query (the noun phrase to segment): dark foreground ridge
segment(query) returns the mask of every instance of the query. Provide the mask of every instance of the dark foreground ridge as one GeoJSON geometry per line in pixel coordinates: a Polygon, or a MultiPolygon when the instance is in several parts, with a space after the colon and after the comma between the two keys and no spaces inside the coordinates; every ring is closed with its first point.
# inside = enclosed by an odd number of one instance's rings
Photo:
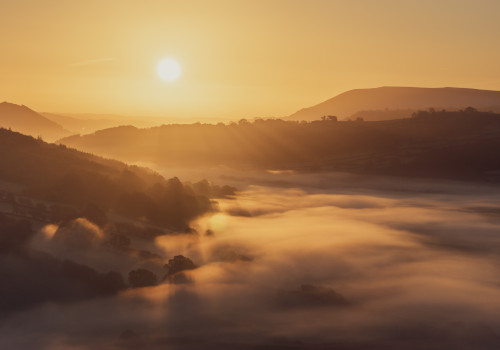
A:
{"type": "MultiPolygon", "coordinates": [[[[183,184],[177,177],[167,180],[149,169],[132,166],[116,161],[102,158],[74,150],[62,145],[49,144],[37,139],[0,128],[0,158],[2,162],[0,169],[0,180],[19,185],[24,189],[18,194],[30,198],[36,198],[45,202],[34,209],[44,221],[58,222],[84,216],[100,226],[106,223],[106,215],[111,213],[123,216],[129,219],[137,219],[168,229],[181,231],[189,228],[189,221],[213,209],[210,198],[230,194],[235,190],[228,187],[211,186],[206,180],[193,184],[183,184]]],[[[20,212],[30,210],[33,203],[30,199],[17,200],[13,194],[4,191],[15,210],[20,212]]]]}

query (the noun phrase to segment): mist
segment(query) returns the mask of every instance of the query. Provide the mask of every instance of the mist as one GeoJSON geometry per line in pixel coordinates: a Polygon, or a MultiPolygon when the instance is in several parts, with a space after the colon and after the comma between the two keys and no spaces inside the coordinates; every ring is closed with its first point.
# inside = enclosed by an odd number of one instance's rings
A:
{"type": "MultiPolygon", "coordinates": [[[[409,191],[400,190],[408,183],[384,178],[372,179],[372,192],[345,185],[353,182],[344,174],[331,175],[344,180],[320,191],[314,186],[305,186],[305,176],[290,174],[286,186],[251,185],[234,198],[219,200],[219,212],[209,214],[191,223],[197,234],[159,236],[147,247],[160,257],[147,265],[158,275],[160,283],[155,286],[122,290],[118,294],[70,302],[48,302],[5,316],[0,323],[0,347],[22,349],[130,349],[134,348],[205,349],[402,349],[494,349],[500,345],[500,288],[498,270],[500,211],[498,190],[471,184],[427,182],[409,191]],[[169,279],[160,275],[162,263],[178,255],[189,257],[197,267],[180,273],[181,278],[169,279]],[[334,191],[335,186],[343,187],[343,191],[334,191]]],[[[68,247],[77,246],[71,253],[72,258],[102,273],[125,266],[120,273],[139,266],[133,255],[112,253],[74,243],[75,237],[86,237],[85,244],[96,244],[101,236],[99,228],[79,218],[70,228],[47,227],[33,237],[30,243],[60,258],[68,258],[68,247]],[[81,233],[67,241],[64,230],[81,233]]]]}
{"type": "Polygon", "coordinates": [[[365,350],[500,350],[500,46],[492,45],[500,36],[500,1],[337,1],[227,1],[70,1],[2,1],[2,40],[0,100],[0,350],[365,350]]]}

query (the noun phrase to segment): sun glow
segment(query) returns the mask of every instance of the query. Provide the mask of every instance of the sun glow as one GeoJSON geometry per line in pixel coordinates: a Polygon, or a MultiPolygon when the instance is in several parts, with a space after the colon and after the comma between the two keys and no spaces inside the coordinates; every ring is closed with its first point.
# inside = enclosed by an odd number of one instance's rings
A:
{"type": "Polygon", "coordinates": [[[181,74],[181,68],[178,62],[175,60],[171,58],[167,58],[160,61],[157,66],[157,70],[158,76],[162,79],[166,81],[172,82],[179,78],[181,74]]]}

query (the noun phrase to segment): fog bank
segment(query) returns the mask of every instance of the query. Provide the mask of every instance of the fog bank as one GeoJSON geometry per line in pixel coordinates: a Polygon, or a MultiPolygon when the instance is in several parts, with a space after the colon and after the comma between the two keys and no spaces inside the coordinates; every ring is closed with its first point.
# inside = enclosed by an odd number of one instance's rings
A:
{"type": "MultiPolygon", "coordinates": [[[[119,295],[65,304],[45,304],[4,318],[0,324],[0,347],[22,349],[130,349],[134,348],[169,349],[467,349],[497,349],[500,345],[500,277],[499,273],[500,192],[449,183],[445,190],[410,191],[378,189],[373,191],[318,192],[308,187],[290,187],[248,186],[236,199],[219,201],[221,212],[200,219],[194,224],[199,234],[160,236],[154,243],[156,251],[167,260],[178,254],[191,258],[198,268],[183,272],[183,278],[151,287],[126,290],[119,295]]],[[[107,258],[102,256],[93,267],[98,269],[107,258]]]]}

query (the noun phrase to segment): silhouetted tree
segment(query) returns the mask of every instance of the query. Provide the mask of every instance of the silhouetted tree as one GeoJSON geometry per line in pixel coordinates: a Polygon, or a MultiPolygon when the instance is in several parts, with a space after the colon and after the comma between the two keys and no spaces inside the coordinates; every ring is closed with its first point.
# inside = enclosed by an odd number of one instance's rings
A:
{"type": "Polygon", "coordinates": [[[324,116],[320,119],[323,121],[330,121],[337,122],[338,120],[338,118],[336,116],[332,115],[327,115],[329,116],[324,116]]]}
{"type": "Polygon", "coordinates": [[[192,260],[182,255],[178,255],[173,258],[174,259],[169,259],[168,263],[163,268],[167,269],[167,273],[165,277],[169,277],[179,272],[187,270],[191,270],[197,268],[197,267],[193,262],[192,260]]]}

